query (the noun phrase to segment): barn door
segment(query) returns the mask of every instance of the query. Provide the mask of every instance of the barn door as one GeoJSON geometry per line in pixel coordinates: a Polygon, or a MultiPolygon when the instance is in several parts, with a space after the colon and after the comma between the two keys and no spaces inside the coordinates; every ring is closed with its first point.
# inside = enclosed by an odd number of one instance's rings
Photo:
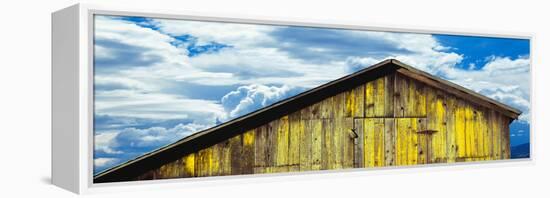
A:
{"type": "Polygon", "coordinates": [[[426,130],[426,118],[356,118],[354,121],[354,131],[357,136],[354,142],[354,167],[371,167],[412,165],[428,163],[430,161],[431,143],[431,134],[436,131],[426,130]]]}

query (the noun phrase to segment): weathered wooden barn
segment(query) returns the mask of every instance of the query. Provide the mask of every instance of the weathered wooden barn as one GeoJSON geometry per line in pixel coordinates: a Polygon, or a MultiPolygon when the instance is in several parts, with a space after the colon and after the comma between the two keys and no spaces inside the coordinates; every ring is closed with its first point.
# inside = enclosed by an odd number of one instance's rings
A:
{"type": "Polygon", "coordinates": [[[520,111],[457,85],[413,68],[392,58],[362,70],[212,128],[194,134],[167,146],[105,171],[94,177],[94,183],[173,178],[250,174],[391,166],[400,166],[435,163],[449,163],[471,161],[510,159],[509,123],[519,117],[520,111]]]}

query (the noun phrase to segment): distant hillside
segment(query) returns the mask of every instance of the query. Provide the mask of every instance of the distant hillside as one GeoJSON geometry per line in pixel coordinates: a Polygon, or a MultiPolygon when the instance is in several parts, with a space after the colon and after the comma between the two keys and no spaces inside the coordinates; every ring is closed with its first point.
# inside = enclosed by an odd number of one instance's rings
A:
{"type": "Polygon", "coordinates": [[[530,156],[530,144],[528,143],[524,143],[526,144],[522,144],[514,146],[511,147],[511,157],[512,159],[525,158],[529,158],[530,156]]]}

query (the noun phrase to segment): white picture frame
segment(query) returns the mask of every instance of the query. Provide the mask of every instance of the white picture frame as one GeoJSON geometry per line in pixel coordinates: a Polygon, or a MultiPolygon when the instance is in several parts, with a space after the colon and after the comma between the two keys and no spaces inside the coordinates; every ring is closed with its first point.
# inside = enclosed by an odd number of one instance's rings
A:
{"type": "Polygon", "coordinates": [[[386,174],[394,172],[415,171],[428,171],[434,168],[447,169],[461,169],[467,167],[475,167],[481,164],[494,167],[524,165],[533,164],[535,159],[534,144],[535,131],[531,124],[531,157],[524,159],[513,159],[502,161],[490,161],[455,164],[435,164],[402,168],[391,167],[370,169],[353,169],[345,170],[271,174],[267,175],[252,175],[145,181],[98,184],[93,184],[93,49],[93,15],[98,14],[152,17],[162,18],[244,23],[279,25],[287,25],[384,31],[461,35],[499,37],[510,38],[529,39],[532,47],[534,36],[527,33],[507,33],[473,30],[462,30],[416,27],[412,26],[400,27],[377,24],[373,26],[340,21],[321,21],[305,19],[292,19],[198,13],[175,11],[157,11],[120,8],[106,8],[97,5],[79,4],[52,13],[52,184],[78,194],[112,191],[122,191],[135,189],[184,187],[241,182],[283,181],[289,179],[311,179],[320,177],[327,178],[334,177],[334,174],[321,174],[339,172],[348,175],[361,175],[386,174]]]}

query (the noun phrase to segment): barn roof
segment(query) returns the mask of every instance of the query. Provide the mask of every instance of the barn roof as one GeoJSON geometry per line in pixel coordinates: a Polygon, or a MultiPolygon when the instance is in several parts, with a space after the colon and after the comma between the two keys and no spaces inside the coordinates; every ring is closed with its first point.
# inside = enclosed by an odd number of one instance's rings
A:
{"type": "Polygon", "coordinates": [[[171,144],[165,146],[134,159],[104,171],[94,176],[94,183],[98,183],[120,181],[128,181],[146,171],[151,169],[178,159],[185,155],[207,147],[253,128],[260,126],[268,122],[301,109],[322,100],[360,85],[367,82],[392,73],[396,72],[460,97],[482,106],[493,109],[513,119],[517,119],[521,112],[517,109],[511,107],[458,85],[414,68],[399,61],[394,59],[388,59],[354,73],[332,81],[297,95],[273,104],[214,127],[195,133],[171,144]]]}

